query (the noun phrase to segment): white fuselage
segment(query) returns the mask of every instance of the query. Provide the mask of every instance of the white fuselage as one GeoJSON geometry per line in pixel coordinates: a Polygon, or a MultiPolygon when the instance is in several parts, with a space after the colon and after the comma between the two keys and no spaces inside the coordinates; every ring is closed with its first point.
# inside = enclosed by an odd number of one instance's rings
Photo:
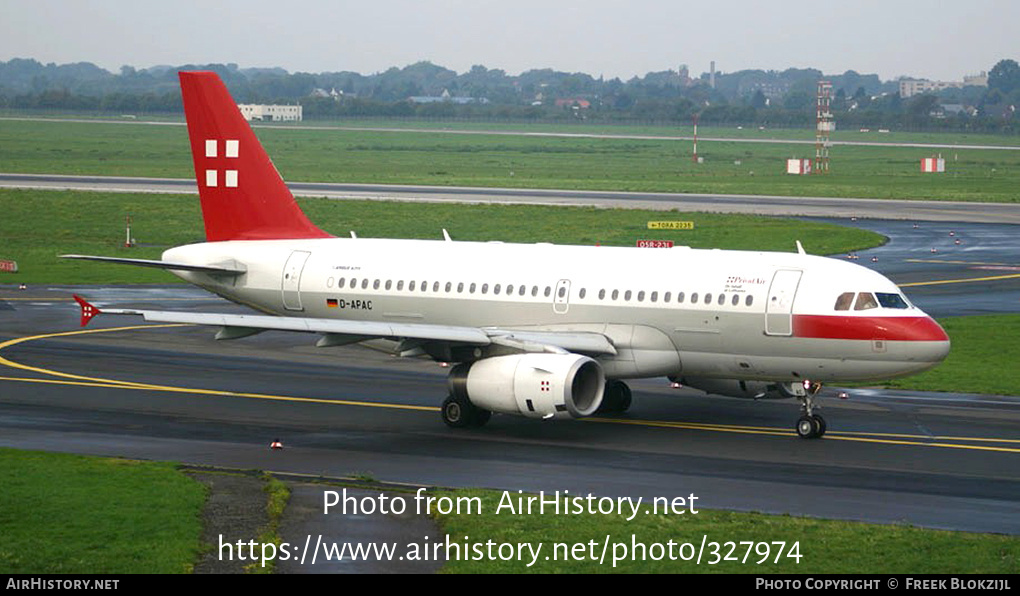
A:
{"type": "Polygon", "coordinates": [[[948,339],[930,331],[935,323],[907,302],[895,309],[883,306],[836,311],[834,306],[842,293],[902,294],[887,278],[863,267],[833,259],[802,254],[690,249],[685,247],[654,249],[409,240],[331,238],[307,240],[231,241],[183,246],[166,251],[163,260],[193,264],[242,263],[248,273],[231,278],[184,271],[175,274],[223,297],[276,315],[548,331],[587,331],[606,335],[617,349],[617,355],[598,357],[608,378],[688,375],[709,378],[794,382],[802,380],[845,381],[881,379],[916,373],[941,362],[949,348],[948,339]]]}

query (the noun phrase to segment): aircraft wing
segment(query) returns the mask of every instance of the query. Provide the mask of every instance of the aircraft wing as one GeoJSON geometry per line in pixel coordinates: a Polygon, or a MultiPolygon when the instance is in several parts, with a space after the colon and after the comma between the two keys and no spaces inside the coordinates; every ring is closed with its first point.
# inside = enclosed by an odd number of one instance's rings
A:
{"type": "Polygon", "coordinates": [[[411,340],[444,342],[462,345],[485,346],[495,344],[526,352],[575,352],[589,354],[616,354],[616,349],[607,337],[598,333],[585,332],[521,331],[509,329],[411,323],[255,315],[212,313],[194,313],[132,309],[99,309],[75,294],[82,311],[81,323],[84,327],[96,314],[137,315],[149,322],[207,325],[220,327],[216,339],[233,339],[269,330],[291,331],[323,334],[318,346],[339,345],[373,339],[411,340]]]}

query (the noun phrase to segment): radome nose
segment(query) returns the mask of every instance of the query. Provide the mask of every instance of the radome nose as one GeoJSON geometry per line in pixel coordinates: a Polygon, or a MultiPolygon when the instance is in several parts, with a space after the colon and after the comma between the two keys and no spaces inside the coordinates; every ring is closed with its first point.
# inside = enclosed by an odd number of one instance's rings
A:
{"type": "Polygon", "coordinates": [[[929,363],[932,367],[942,362],[948,355],[951,345],[950,339],[941,326],[935,321],[929,317],[925,317],[917,326],[912,329],[913,341],[909,343],[912,360],[929,363]]]}

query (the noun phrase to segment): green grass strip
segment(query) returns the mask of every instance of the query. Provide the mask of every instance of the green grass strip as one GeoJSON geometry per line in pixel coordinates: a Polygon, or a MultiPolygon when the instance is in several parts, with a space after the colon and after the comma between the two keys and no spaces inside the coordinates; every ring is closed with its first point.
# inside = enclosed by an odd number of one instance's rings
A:
{"type": "MultiPolygon", "coordinates": [[[[509,561],[473,560],[449,561],[442,571],[450,573],[728,573],[861,574],[986,573],[1016,574],[1020,569],[1020,537],[930,530],[898,525],[882,525],[775,515],[698,509],[698,514],[648,514],[641,512],[629,522],[623,514],[555,514],[550,507],[544,514],[520,515],[506,511],[496,515],[502,492],[467,490],[448,493],[452,498],[480,498],[482,513],[439,515],[438,520],[452,542],[471,545],[485,542],[542,545],[537,562],[529,568],[530,555],[520,561],[515,554],[509,561]],[[692,549],[673,548],[677,561],[669,558],[668,541],[678,545],[689,543],[702,554],[701,562],[681,560],[692,549]],[[768,561],[758,564],[765,551],[758,543],[770,543],[768,561]],[[786,556],[796,541],[800,560],[786,556]],[[774,541],[786,542],[783,554],[777,558],[778,547],[774,541]],[[604,560],[601,551],[609,536],[609,546],[604,560]],[[613,566],[613,551],[620,560],[613,566]],[[755,546],[750,547],[740,541],[751,541],[755,546]],[[635,541],[645,548],[634,548],[635,541]]],[[[463,558],[476,558],[474,546],[462,550],[463,558]]]]}
{"type": "Polygon", "coordinates": [[[0,537],[0,573],[32,574],[157,573],[190,573],[200,547],[201,511],[206,496],[203,486],[177,470],[174,464],[0,449],[0,537]]]}
{"type": "MultiPolygon", "coordinates": [[[[255,539],[257,552],[278,553],[282,540],[279,534],[279,528],[282,517],[290,498],[290,491],[286,484],[267,473],[263,473],[261,479],[265,483],[264,490],[267,496],[267,508],[268,524],[255,539]],[[260,545],[271,544],[275,548],[268,550],[260,545]]],[[[245,567],[246,571],[253,574],[270,574],[275,573],[276,557],[264,561],[260,559],[245,567]]]]}
{"type": "MultiPolygon", "coordinates": [[[[308,198],[298,200],[312,221],[330,233],[346,238],[352,229],[362,238],[397,238],[442,239],[442,229],[447,229],[455,241],[549,242],[558,244],[635,246],[638,239],[661,239],[692,247],[793,252],[798,239],[811,254],[832,254],[879,245],[885,238],[872,232],[824,223],[755,216],[572,207],[485,204],[479,205],[337,200],[308,198]],[[694,231],[647,230],[647,221],[694,220],[694,231]]],[[[58,254],[83,254],[158,259],[166,248],[205,240],[198,196],[0,189],[0,259],[13,259],[19,263],[19,274],[0,274],[0,283],[114,284],[119,283],[172,283],[179,279],[161,270],[59,259],[58,254]],[[124,248],[126,216],[130,215],[137,248],[124,248]]]]}
{"type": "MultiPolygon", "coordinates": [[[[256,133],[286,180],[297,181],[662,192],[710,193],[1015,202],[1020,184],[1020,150],[837,145],[831,149],[831,174],[795,177],[786,174],[786,159],[814,157],[813,144],[749,143],[736,140],[702,141],[698,148],[703,164],[691,161],[691,142],[662,139],[547,137],[487,134],[462,135],[403,131],[392,132],[282,127],[257,127],[256,133]],[[941,153],[946,160],[946,173],[927,174],[920,172],[920,159],[941,153]]],[[[183,126],[0,120],[0,170],[13,172],[194,178],[186,130],[183,126]]],[[[760,131],[739,131],[747,137],[760,138],[760,131]]],[[[944,138],[919,135],[922,140],[944,138]]]]}

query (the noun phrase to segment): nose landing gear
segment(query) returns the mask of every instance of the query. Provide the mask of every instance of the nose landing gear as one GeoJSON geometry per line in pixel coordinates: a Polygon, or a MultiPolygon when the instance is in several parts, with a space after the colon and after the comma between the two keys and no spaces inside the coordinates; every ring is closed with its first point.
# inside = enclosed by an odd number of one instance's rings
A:
{"type": "Polygon", "coordinates": [[[798,437],[805,439],[821,438],[827,430],[826,420],[820,415],[815,413],[814,398],[823,386],[819,382],[803,381],[803,391],[798,391],[796,396],[802,403],[802,415],[798,420],[795,427],[798,437]]]}

